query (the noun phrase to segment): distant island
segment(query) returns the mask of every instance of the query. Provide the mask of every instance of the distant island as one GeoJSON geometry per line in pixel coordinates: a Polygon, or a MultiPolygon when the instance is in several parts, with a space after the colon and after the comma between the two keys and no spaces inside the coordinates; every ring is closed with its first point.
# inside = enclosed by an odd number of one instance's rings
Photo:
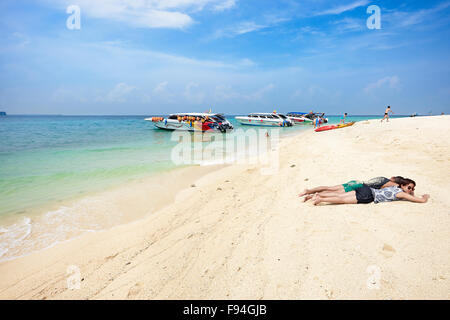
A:
{"type": "Polygon", "coordinates": [[[0,116],[6,116],[7,115],[6,112],[0,112],[0,116]]]}

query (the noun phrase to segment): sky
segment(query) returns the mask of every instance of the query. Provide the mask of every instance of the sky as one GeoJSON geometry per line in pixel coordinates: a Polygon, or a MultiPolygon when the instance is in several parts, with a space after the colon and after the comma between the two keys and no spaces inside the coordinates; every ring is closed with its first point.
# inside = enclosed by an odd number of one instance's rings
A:
{"type": "Polygon", "coordinates": [[[200,112],[208,110],[230,114],[261,112],[315,111],[330,114],[381,115],[389,104],[396,114],[450,113],[450,0],[403,1],[337,0],[33,0],[1,0],[0,5],[0,110],[10,114],[137,115],[165,114],[176,112],[200,112]],[[381,29],[367,28],[373,12],[367,9],[374,4],[380,8],[381,29]],[[74,5],[79,7],[80,28],[74,28],[74,11],[67,9],[74,5]]]}

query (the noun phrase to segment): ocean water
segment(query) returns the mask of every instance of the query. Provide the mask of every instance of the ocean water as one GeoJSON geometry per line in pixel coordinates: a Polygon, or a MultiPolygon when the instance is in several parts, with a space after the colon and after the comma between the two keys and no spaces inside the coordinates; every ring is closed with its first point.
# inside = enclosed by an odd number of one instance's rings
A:
{"type": "MultiPolygon", "coordinates": [[[[47,223],[52,225],[55,229],[65,229],[64,222],[57,214],[63,209],[65,215],[75,214],[76,208],[64,209],[63,205],[56,212],[44,212],[37,210],[49,204],[62,203],[68,199],[91,194],[139,178],[156,175],[178,167],[171,159],[171,151],[177,142],[171,140],[171,133],[154,127],[152,123],[144,121],[145,116],[9,116],[0,118],[0,259],[9,251],[11,257],[12,245],[16,246],[28,241],[33,230],[34,214],[46,215],[47,223]]],[[[305,125],[281,129],[281,136],[305,130],[311,130],[312,126],[305,125]]],[[[249,130],[249,126],[242,126],[235,121],[233,116],[226,116],[237,129],[249,130]]],[[[347,121],[359,121],[376,118],[369,116],[349,117],[347,121]]],[[[330,123],[338,123],[341,117],[329,117],[330,123]]]]}

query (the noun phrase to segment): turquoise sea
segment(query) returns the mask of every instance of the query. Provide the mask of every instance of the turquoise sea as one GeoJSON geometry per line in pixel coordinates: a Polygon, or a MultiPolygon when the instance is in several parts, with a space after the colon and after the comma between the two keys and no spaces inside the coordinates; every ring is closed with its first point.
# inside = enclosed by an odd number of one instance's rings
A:
{"type": "MultiPolygon", "coordinates": [[[[2,222],[8,218],[9,222],[27,217],[33,209],[114,186],[135,179],[174,169],[176,165],[171,161],[171,149],[177,142],[171,140],[170,132],[154,128],[152,123],[145,121],[146,116],[21,116],[9,115],[0,119],[0,238],[6,234],[10,227],[2,222]]],[[[306,125],[282,129],[281,136],[305,130],[311,130],[312,126],[306,125]]],[[[379,118],[379,116],[352,116],[347,121],[360,121],[368,119],[379,118]]],[[[250,127],[242,126],[235,121],[233,116],[226,116],[237,129],[242,128],[246,130],[250,127]]],[[[330,123],[339,123],[340,117],[329,117],[330,123]]]]}

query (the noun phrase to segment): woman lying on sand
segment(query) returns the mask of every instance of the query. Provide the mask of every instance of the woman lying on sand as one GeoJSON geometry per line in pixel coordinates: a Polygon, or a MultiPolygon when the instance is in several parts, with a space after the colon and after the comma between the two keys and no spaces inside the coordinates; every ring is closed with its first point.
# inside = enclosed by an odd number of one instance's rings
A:
{"type": "Polygon", "coordinates": [[[313,196],[309,195],[306,200],[313,198],[314,202],[314,205],[324,202],[335,204],[353,204],[370,203],[372,202],[377,203],[394,201],[405,200],[418,203],[426,203],[430,197],[430,196],[426,194],[421,197],[414,196],[414,192],[416,184],[412,179],[402,179],[399,184],[399,186],[392,186],[379,189],[370,188],[369,186],[365,185],[353,191],[345,193],[338,193],[332,194],[329,192],[325,192],[317,193],[313,196]]]}
{"type": "Polygon", "coordinates": [[[298,195],[300,197],[317,193],[325,193],[327,192],[333,195],[337,193],[345,193],[353,191],[365,185],[371,188],[380,189],[388,187],[399,186],[404,178],[399,176],[395,177],[391,177],[390,179],[383,177],[379,177],[371,179],[367,181],[361,181],[353,180],[341,185],[331,186],[321,186],[316,188],[310,189],[306,189],[298,195]]]}

